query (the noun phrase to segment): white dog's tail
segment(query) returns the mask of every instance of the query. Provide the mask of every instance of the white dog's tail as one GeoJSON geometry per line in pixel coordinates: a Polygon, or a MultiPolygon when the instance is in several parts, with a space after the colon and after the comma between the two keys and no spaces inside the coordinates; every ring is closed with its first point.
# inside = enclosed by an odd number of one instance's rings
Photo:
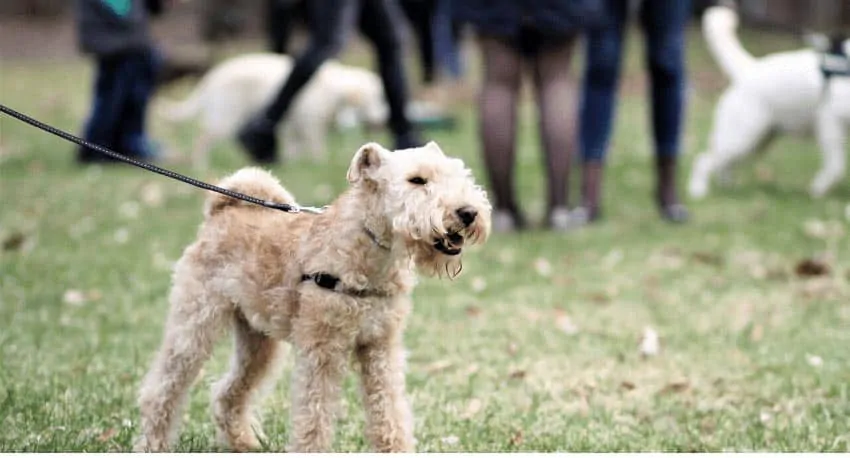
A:
{"type": "MultiPolygon", "coordinates": [[[[297,203],[294,198],[269,171],[255,167],[246,167],[225,178],[218,183],[219,187],[234,191],[264,200],[293,205],[297,203]]],[[[210,192],[205,202],[204,215],[209,218],[227,207],[240,205],[263,208],[254,204],[217,193],[210,192]]]]}
{"type": "Polygon", "coordinates": [[[171,122],[181,122],[186,121],[200,114],[202,95],[205,89],[205,81],[203,78],[199,84],[195,87],[190,95],[181,101],[169,100],[161,100],[158,105],[157,110],[157,114],[164,119],[171,122]]]}
{"type": "Polygon", "coordinates": [[[738,79],[755,62],[755,58],[742,47],[736,32],[739,20],[737,12],[732,8],[725,6],[714,6],[707,9],[702,18],[702,30],[710,51],[714,59],[728,77],[733,80],[738,79]]]}

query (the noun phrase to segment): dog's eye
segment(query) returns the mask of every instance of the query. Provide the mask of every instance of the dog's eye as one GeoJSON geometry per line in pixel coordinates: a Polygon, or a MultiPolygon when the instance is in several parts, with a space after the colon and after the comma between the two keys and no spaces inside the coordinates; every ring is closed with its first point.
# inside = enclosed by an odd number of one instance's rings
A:
{"type": "Polygon", "coordinates": [[[417,185],[424,185],[428,182],[424,178],[417,176],[409,179],[408,178],[408,182],[417,185]]]}

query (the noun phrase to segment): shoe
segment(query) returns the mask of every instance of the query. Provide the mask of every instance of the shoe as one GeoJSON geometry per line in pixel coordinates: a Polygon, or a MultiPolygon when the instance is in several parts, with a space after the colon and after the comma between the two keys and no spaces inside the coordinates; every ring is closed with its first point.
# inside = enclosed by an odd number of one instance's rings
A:
{"type": "Polygon", "coordinates": [[[676,175],[677,159],[674,155],[656,158],[657,185],[656,198],[661,218],[670,223],[681,224],[686,223],[690,218],[689,212],[685,206],[678,201],[676,190],[676,175]]]}
{"type": "Polygon", "coordinates": [[[575,217],[582,217],[585,219],[584,224],[596,221],[600,218],[601,214],[600,205],[601,196],[602,176],[604,165],[601,161],[587,161],[582,164],[582,206],[577,208],[573,212],[575,217]]]}
{"type": "Polygon", "coordinates": [[[277,142],[274,123],[262,116],[256,116],[249,121],[238,133],[237,140],[243,148],[254,161],[261,164],[272,164],[277,162],[277,142]]]}
{"type": "Polygon", "coordinates": [[[516,232],[525,229],[526,226],[524,218],[518,213],[505,209],[494,210],[491,218],[492,230],[497,233],[507,233],[516,232]]]}

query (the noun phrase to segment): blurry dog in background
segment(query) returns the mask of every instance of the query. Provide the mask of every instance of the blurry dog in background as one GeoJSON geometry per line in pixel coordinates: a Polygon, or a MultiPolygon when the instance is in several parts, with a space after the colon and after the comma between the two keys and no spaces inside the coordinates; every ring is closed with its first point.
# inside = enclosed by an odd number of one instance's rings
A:
{"type": "MultiPolygon", "coordinates": [[[[253,115],[264,108],[283,84],[292,67],[292,60],[289,56],[270,53],[255,53],[232,58],[217,65],[205,75],[186,99],[180,102],[162,101],[157,112],[164,118],[174,123],[199,118],[202,131],[195,141],[191,154],[191,161],[194,167],[206,168],[210,149],[216,142],[234,137],[240,127],[253,115]]],[[[289,115],[282,124],[284,154],[291,158],[307,155],[315,159],[325,158],[327,132],[341,111],[355,113],[359,122],[369,126],[383,125],[388,115],[383,86],[378,75],[365,69],[344,65],[335,61],[329,61],[320,68],[317,74],[295,101],[289,115]]]]}

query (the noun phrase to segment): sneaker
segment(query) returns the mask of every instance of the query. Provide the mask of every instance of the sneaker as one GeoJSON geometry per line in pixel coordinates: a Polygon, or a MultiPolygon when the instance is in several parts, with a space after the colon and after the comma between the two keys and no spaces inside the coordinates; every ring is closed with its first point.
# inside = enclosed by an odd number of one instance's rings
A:
{"type": "Polygon", "coordinates": [[[662,218],[668,222],[676,224],[683,224],[688,222],[690,218],[689,213],[686,206],[676,203],[678,204],[662,205],[659,208],[662,218]]]}
{"type": "Polygon", "coordinates": [[[552,209],[548,217],[548,227],[552,230],[558,232],[566,232],[578,229],[587,225],[591,220],[590,213],[586,207],[577,207],[571,211],[565,207],[557,207],[552,209]]]}
{"type": "Polygon", "coordinates": [[[491,218],[493,232],[498,233],[509,233],[517,231],[517,222],[514,216],[508,210],[495,210],[491,218]]]}
{"type": "Polygon", "coordinates": [[[277,163],[277,142],[274,123],[262,116],[255,116],[238,132],[237,139],[242,147],[255,162],[263,164],[277,163]]]}

